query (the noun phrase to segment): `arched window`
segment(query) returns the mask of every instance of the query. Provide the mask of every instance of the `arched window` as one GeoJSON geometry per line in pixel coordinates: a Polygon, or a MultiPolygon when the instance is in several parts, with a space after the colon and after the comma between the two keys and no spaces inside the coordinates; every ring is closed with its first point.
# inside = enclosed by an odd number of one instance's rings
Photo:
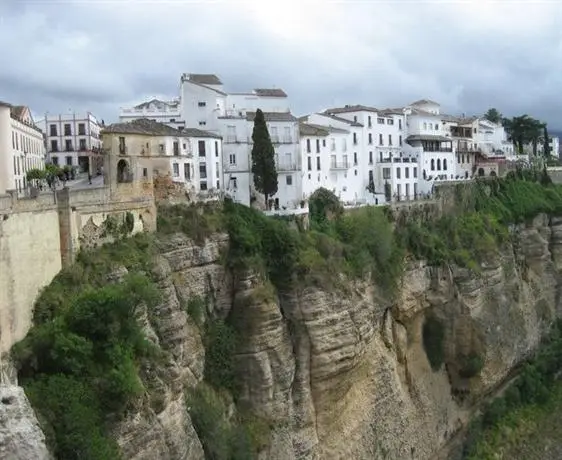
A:
{"type": "Polygon", "coordinates": [[[433,159],[431,159],[431,170],[434,171],[435,169],[435,160],[433,159]]]}
{"type": "Polygon", "coordinates": [[[441,169],[441,160],[439,159],[437,159],[437,170],[440,171],[441,169]]]}
{"type": "Polygon", "coordinates": [[[447,161],[445,158],[443,161],[443,169],[446,170],[447,170],[447,161]]]}
{"type": "Polygon", "coordinates": [[[123,159],[122,159],[118,162],[117,167],[117,183],[131,182],[132,180],[132,176],[128,163],[123,159]]]}
{"type": "Polygon", "coordinates": [[[426,180],[427,178],[426,170],[424,168],[423,173],[423,179],[426,180]]]}

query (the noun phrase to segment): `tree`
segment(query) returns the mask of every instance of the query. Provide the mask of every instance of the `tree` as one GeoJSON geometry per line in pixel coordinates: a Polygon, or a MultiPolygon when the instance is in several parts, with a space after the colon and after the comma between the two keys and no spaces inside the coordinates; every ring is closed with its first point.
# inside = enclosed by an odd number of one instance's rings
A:
{"type": "Polygon", "coordinates": [[[484,114],[484,118],[489,121],[497,124],[501,123],[502,119],[502,114],[495,108],[491,108],[484,114]]]}
{"type": "Polygon", "coordinates": [[[267,209],[269,207],[269,197],[277,193],[278,187],[278,176],[275,163],[275,152],[267,127],[263,113],[259,108],[255,116],[252,136],[253,146],[251,154],[252,158],[252,171],[254,184],[257,191],[264,194],[267,209]]]}
{"type": "Polygon", "coordinates": [[[550,138],[548,132],[547,124],[545,123],[543,127],[543,144],[544,154],[545,158],[549,158],[551,154],[550,143],[550,138]]]}

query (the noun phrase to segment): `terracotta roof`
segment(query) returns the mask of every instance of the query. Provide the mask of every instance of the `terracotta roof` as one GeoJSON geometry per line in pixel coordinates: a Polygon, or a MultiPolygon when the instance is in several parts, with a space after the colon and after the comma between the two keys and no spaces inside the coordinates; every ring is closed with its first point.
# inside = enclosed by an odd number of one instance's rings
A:
{"type": "Polygon", "coordinates": [[[214,74],[188,74],[188,80],[195,83],[205,85],[222,85],[221,80],[214,74]]]}
{"type": "Polygon", "coordinates": [[[124,123],[117,123],[109,125],[100,132],[103,134],[109,133],[122,134],[137,134],[155,136],[162,136],[187,137],[183,132],[162,123],[143,118],[124,123]]]}
{"type": "Polygon", "coordinates": [[[329,131],[324,127],[317,125],[310,124],[304,123],[299,123],[299,134],[302,136],[313,136],[324,137],[329,135],[329,131]]]}
{"type": "Polygon", "coordinates": [[[410,104],[411,106],[420,105],[431,104],[439,106],[439,105],[441,105],[436,102],[428,99],[420,99],[422,100],[418,100],[410,104]]]}
{"type": "Polygon", "coordinates": [[[345,118],[340,117],[327,113],[321,113],[318,115],[324,116],[343,123],[356,127],[363,127],[364,125],[360,123],[345,119],[345,118]]]}
{"type": "Polygon", "coordinates": [[[261,88],[257,88],[259,89],[254,89],[255,94],[262,97],[287,97],[287,95],[282,89],[278,89],[272,88],[273,89],[261,88]]]}
{"type": "MultiPolygon", "coordinates": [[[[265,121],[284,122],[288,122],[297,121],[297,118],[289,112],[263,112],[265,121]]],[[[255,116],[256,112],[246,112],[246,121],[254,121],[255,116]]]]}
{"type": "Polygon", "coordinates": [[[185,128],[183,129],[178,131],[185,137],[211,138],[222,139],[222,136],[218,134],[211,132],[194,128],[185,128]]]}
{"type": "Polygon", "coordinates": [[[23,114],[26,109],[26,107],[24,106],[11,106],[11,114],[12,118],[19,120],[21,120],[23,114]]]}
{"type": "Polygon", "coordinates": [[[337,114],[355,112],[365,111],[377,113],[380,111],[373,107],[366,106],[362,105],[346,105],[343,107],[327,109],[323,112],[331,114],[337,114]]]}

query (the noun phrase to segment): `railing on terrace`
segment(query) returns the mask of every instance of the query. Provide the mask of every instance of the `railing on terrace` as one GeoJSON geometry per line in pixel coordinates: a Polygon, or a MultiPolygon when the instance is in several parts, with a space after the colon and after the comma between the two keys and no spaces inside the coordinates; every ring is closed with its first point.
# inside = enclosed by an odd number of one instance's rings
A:
{"type": "Polygon", "coordinates": [[[424,148],[424,152],[436,152],[445,153],[449,153],[453,152],[453,149],[451,148],[424,148]]]}
{"type": "Polygon", "coordinates": [[[379,160],[379,163],[416,163],[419,161],[415,158],[405,157],[399,158],[401,157],[394,157],[392,158],[384,158],[381,160],[379,160]]]}
{"type": "Polygon", "coordinates": [[[348,162],[332,162],[330,165],[330,169],[335,170],[346,170],[350,168],[350,163],[348,162]]]}

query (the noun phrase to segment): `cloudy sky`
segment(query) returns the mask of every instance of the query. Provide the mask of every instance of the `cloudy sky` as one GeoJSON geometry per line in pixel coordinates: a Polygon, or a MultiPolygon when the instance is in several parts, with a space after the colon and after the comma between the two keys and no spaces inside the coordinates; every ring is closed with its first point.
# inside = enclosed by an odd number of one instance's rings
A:
{"type": "Polygon", "coordinates": [[[228,90],[240,91],[258,87],[281,87],[290,95],[294,113],[298,115],[336,105],[360,103],[381,107],[400,106],[421,98],[435,99],[450,113],[481,113],[493,105],[507,115],[527,113],[549,122],[551,128],[562,129],[562,1],[473,1],[283,0],[197,0],[0,0],[0,100],[29,105],[35,113],[90,110],[107,122],[116,120],[120,106],[136,104],[151,96],[176,96],[181,72],[219,74],[228,90]]]}

